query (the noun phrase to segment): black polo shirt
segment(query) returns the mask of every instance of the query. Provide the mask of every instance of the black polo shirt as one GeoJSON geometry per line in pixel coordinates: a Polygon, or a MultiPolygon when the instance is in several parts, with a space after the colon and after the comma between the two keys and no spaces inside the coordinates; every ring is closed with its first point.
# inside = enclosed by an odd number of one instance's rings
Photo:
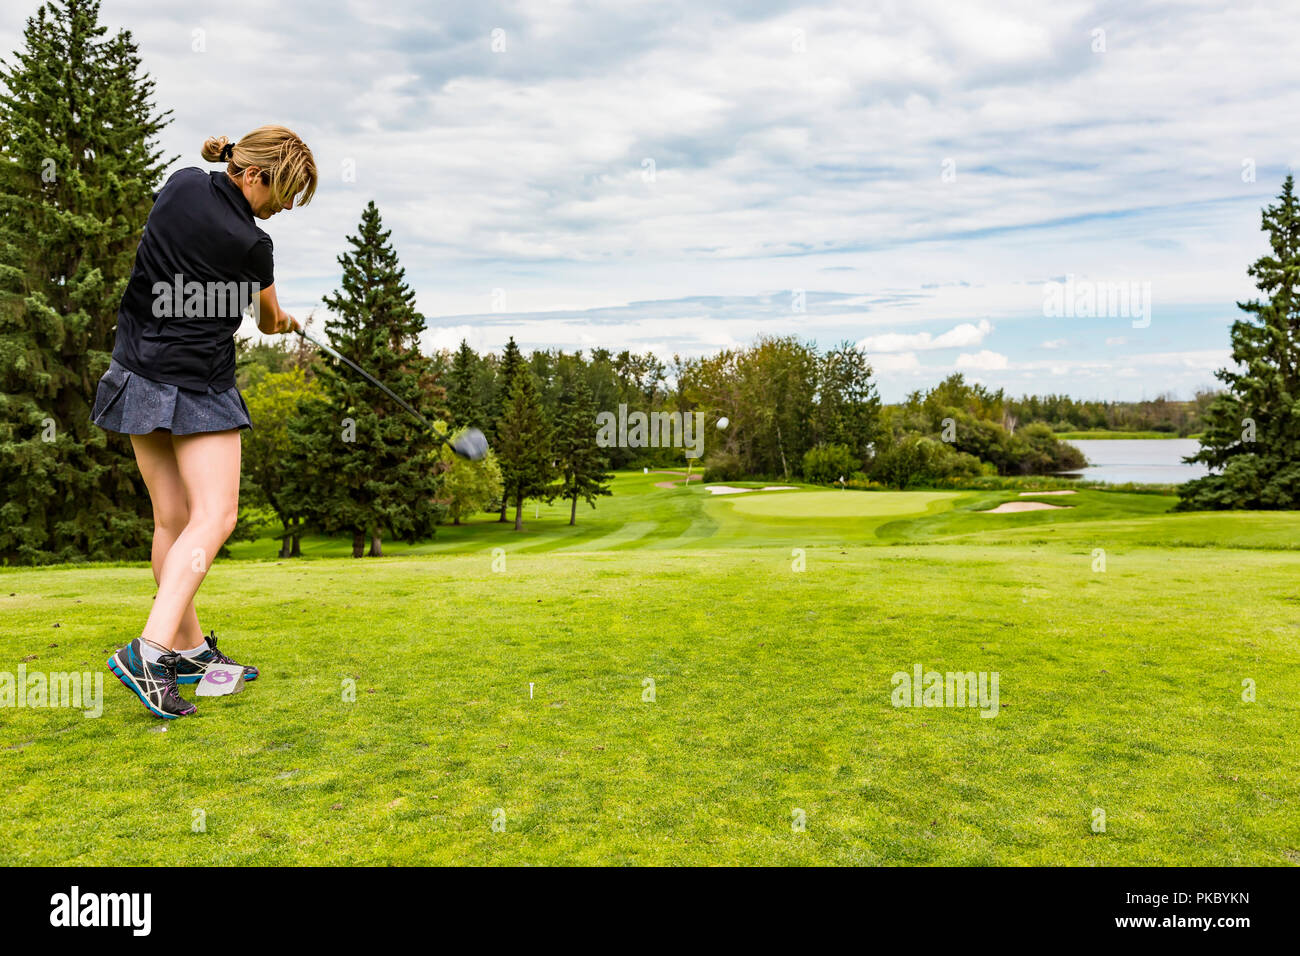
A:
{"type": "Polygon", "coordinates": [[[113,358],[129,370],[149,379],[199,391],[220,391],[235,385],[235,333],[241,323],[243,310],[274,282],[272,239],[258,227],[247,200],[223,170],[210,173],[197,167],[176,171],[156,195],[119,309],[113,358]]]}

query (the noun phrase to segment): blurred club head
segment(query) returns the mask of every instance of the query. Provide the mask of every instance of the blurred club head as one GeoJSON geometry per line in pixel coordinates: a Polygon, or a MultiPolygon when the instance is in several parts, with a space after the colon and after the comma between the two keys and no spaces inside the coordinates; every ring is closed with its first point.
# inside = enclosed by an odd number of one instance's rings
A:
{"type": "Polygon", "coordinates": [[[449,445],[455,454],[472,461],[479,461],[485,457],[488,447],[484,434],[476,428],[469,428],[449,441],[449,445]]]}

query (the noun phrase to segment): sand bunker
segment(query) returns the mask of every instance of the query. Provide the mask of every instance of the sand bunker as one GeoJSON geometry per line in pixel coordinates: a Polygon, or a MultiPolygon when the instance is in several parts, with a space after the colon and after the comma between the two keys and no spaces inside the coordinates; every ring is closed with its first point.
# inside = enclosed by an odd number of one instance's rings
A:
{"type": "Polygon", "coordinates": [[[795,490],[794,486],[766,486],[762,488],[742,488],[724,485],[710,485],[705,486],[710,493],[715,494],[732,494],[759,491],[784,490],[795,490]]]}
{"type": "Polygon", "coordinates": [[[1071,495],[1079,493],[1075,490],[1055,490],[1053,491],[1037,491],[1039,492],[1028,491],[1019,493],[1020,497],[1031,496],[1062,495],[1071,495]]]}
{"type": "Polygon", "coordinates": [[[1006,502],[995,508],[977,513],[990,514],[1044,510],[1061,510],[1066,506],[1061,506],[1038,502],[1006,502]]]}

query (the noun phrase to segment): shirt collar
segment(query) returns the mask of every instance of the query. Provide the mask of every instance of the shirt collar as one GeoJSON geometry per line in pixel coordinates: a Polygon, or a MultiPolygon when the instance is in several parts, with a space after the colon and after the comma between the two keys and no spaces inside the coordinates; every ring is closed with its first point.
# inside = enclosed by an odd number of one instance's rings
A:
{"type": "Polygon", "coordinates": [[[211,176],[220,188],[224,189],[238,210],[244,214],[250,221],[254,218],[251,207],[238,185],[233,182],[224,170],[212,171],[211,176]]]}

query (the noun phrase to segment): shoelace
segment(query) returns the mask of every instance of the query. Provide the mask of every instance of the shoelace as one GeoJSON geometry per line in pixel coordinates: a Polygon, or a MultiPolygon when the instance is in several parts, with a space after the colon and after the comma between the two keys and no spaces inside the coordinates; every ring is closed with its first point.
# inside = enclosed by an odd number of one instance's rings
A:
{"type": "Polygon", "coordinates": [[[228,657],[217,649],[217,641],[214,630],[207,637],[209,648],[215,660],[220,663],[236,666],[242,666],[228,657]]]}
{"type": "Polygon", "coordinates": [[[177,680],[177,665],[179,658],[179,654],[173,652],[160,656],[158,663],[163,671],[164,694],[181,701],[177,680]]]}

